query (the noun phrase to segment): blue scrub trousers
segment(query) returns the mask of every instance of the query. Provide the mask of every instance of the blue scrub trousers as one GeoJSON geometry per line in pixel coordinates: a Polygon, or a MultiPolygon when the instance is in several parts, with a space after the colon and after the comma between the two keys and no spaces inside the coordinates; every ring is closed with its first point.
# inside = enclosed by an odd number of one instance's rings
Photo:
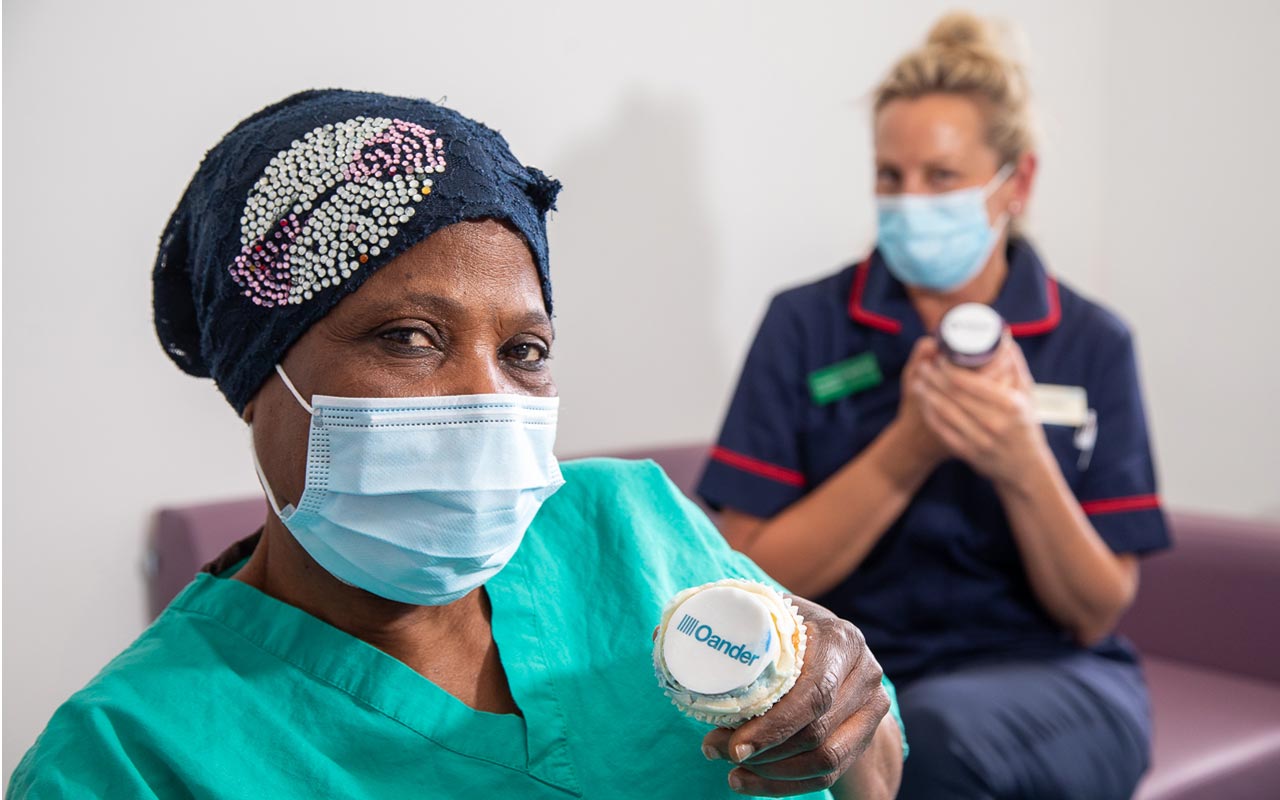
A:
{"type": "Polygon", "coordinates": [[[898,689],[899,704],[911,751],[905,763],[899,800],[1087,798],[1091,800],[1129,799],[1149,763],[1150,728],[1149,701],[1139,667],[1086,652],[1049,659],[988,664],[925,677],[898,689]]]}

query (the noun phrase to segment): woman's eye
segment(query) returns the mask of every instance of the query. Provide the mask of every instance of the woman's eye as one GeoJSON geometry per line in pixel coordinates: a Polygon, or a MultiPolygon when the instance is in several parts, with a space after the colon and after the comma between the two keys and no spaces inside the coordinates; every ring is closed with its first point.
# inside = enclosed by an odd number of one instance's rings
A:
{"type": "Polygon", "coordinates": [[[882,188],[892,187],[897,185],[899,181],[898,173],[894,170],[885,168],[877,169],[876,178],[877,185],[882,188]]]}
{"type": "Polygon", "coordinates": [[[415,328],[397,328],[380,334],[383,338],[405,347],[428,348],[434,347],[434,343],[425,331],[415,328]]]}
{"type": "Polygon", "coordinates": [[[534,343],[521,343],[513,346],[508,350],[508,357],[522,366],[538,366],[548,358],[547,348],[534,343]]]}
{"type": "Polygon", "coordinates": [[[929,178],[932,184],[936,186],[945,186],[953,184],[959,176],[958,174],[949,170],[939,169],[931,171],[929,178]]]}

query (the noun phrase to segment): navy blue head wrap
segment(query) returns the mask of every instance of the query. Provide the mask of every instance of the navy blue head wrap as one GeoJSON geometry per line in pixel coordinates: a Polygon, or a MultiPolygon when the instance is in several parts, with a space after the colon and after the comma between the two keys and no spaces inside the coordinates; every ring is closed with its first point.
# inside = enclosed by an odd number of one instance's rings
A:
{"type": "Polygon", "coordinates": [[[207,154],[163,232],[153,276],[156,332],[169,355],[188,374],[211,378],[240,413],[293,343],[376,270],[441,228],[465,220],[493,218],[507,222],[522,234],[535,260],[548,313],[552,305],[545,223],[561,184],[517,160],[500,134],[451,110],[421,100],[339,90],[323,90],[298,93],[245,119],[207,154]]]}

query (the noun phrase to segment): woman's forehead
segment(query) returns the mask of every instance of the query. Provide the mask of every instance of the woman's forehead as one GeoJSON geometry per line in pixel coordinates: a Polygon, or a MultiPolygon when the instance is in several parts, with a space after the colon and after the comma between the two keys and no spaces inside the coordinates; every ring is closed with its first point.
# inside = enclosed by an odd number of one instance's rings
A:
{"type": "Polygon", "coordinates": [[[367,313],[395,313],[399,310],[417,308],[456,316],[486,311],[523,314],[533,312],[547,319],[538,270],[527,244],[519,234],[496,220],[457,223],[443,228],[401,254],[372,276],[349,298],[352,302],[346,305],[367,313]]]}
{"type": "Polygon", "coordinates": [[[875,145],[877,158],[925,160],[976,153],[985,148],[983,114],[977,103],[962,95],[931,94],[919,98],[894,100],[882,108],[875,118],[875,145]]]}

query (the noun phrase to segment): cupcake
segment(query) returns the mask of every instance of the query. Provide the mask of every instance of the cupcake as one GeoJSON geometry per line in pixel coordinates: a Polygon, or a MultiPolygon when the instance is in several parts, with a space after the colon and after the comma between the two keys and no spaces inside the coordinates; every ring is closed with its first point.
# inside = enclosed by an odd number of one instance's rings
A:
{"type": "Polygon", "coordinates": [[[726,579],[680,591],[665,607],[654,642],[653,659],[660,685],[678,708],[691,717],[716,726],[734,728],[768,710],[795,684],[802,668],[807,634],[797,607],[769,586],[748,580],[726,579]]]}

